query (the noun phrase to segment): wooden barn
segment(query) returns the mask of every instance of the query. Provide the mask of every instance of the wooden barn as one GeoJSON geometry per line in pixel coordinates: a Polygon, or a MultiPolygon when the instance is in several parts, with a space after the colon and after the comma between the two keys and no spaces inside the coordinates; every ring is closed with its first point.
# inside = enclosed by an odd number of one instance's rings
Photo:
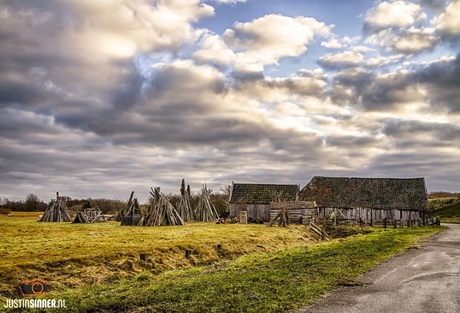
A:
{"type": "Polygon", "coordinates": [[[240,183],[236,183],[232,182],[229,203],[230,218],[239,216],[241,210],[246,211],[248,219],[259,219],[265,222],[270,221],[270,202],[285,201],[295,201],[298,199],[299,185],[291,184],[284,185],[276,184],[262,184],[240,183]]]}
{"type": "Polygon", "coordinates": [[[368,178],[326,177],[316,176],[299,192],[299,200],[316,202],[318,218],[321,219],[334,217],[339,219],[360,220],[368,221],[372,223],[390,220],[408,221],[408,224],[418,222],[427,218],[428,203],[426,186],[424,178],[401,179],[397,178],[368,178]]]}

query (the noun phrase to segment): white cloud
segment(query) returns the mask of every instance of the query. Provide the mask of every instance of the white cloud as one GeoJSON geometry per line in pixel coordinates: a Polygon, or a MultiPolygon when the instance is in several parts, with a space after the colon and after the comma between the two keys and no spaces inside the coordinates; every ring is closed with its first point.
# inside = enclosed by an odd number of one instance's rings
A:
{"type": "Polygon", "coordinates": [[[438,32],[448,35],[452,36],[456,36],[460,35],[460,0],[458,0],[449,4],[446,9],[445,12],[434,18],[432,22],[438,32]]]}
{"type": "Polygon", "coordinates": [[[224,33],[223,37],[226,44],[235,51],[237,51],[235,69],[245,71],[261,71],[268,64],[277,64],[278,60],[283,57],[293,57],[301,55],[307,51],[307,45],[311,43],[315,35],[320,35],[325,36],[329,34],[329,27],[313,18],[299,17],[293,18],[281,15],[271,14],[246,23],[237,23],[233,25],[232,29],[227,29],[224,33]]]}
{"type": "Polygon", "coordinates": [[[235,58],[235,54],[225,43],[218,35],[205,34],[201,41],[201,49],[195,52],[193,55],[197,60],[204,63],[208,63],[220,65],[228,65],[234,62],[235,58]]]}
{"type": "Polygon", "coordinates": [[[383,66],[400,62],[405,56],[406,55],[400,54],[396,55],[394,55],[389,57],[379,56],[367,59],[365,62],[366,66],[372,67],[383,66]]]}
{"type": "Polygon", "coordinates": [[[412,3],[408,3],[404,1],[397,1],[389,3],[385,1],[381,3],[376,7],[370,10],[366,15],[365,21],[368,26],[372,28],[402,27],[411,26],[418,20],[423,19],[425,13],[420,13],[421,9],[419,5],[412,3]]]}
{"type": "Polygon", "coordinates": [[[350,51],[356,52],[359,53],[363,53],[372,52],[376,50],[366,46],[353,46],[355,47],[350,47],[350,51]]]}
{"type": "Polygon", "coordinates": [[[438,37],[434,36],[434,29],[430,28],[423,28],[419,29],[414,27],[413,27],[396,32],[391,29],[382,30],[366,39],[365,43],[377,45],[384,48],[389,51],[393,51],[398,53],[411,54],[415,54],[431,48],[439,41],[438,37]]]}
{"type": "Polygon", "coordinates": [[[343,42],[346,44],[353,44],[359,41],[360,39],[361,41],[361,37],[360,36],[348,37],[350,36],[346,36],[343,38],[343,42]]]}
{"type": "Polygon", "coordinates": [[[248,0],[212,0],[218,3],[233,4],[235,4],[239,2],[243,3],[247,1],[248,0]]]}
{"type": "Polygon", "coordinates": [[[73,50],[104,57],[118,57],[122,58],[131,57],[137,51],[147,51],[163,49],[177,50],[184,41],[194,41],[200,34],[189,24],[205,16],[210,16],[214,14],[214,8],[195,0],[185,2],[177,0],[158,0],[153,6],[148,0],[124,0],[104,1],[76,0],[71,3],[72,8],[70,20],[73,30],[66,39],[67,43],[73,50]]]}
{"type": "Polygon", "coordinates": [[[438,38],[431,35],[431,31],[422,29],[417,29],[411,28],[410,30],[400,37],[394,37],[391,42],[391,46],[394,51],[408,54],[417,53],[431,48],[438,42],[438,38]]]}
{"type": "Polygon", "coordinates": [[[323,41],[320,45],[330,49],[338,49],[342,48],[342,44],[336,39],[332,39],[327,42],[323,41]]]}
{"type": "Polygon", "coordinates": [[[320,64],[326,67],[351,67],[358,66],[364,60],[364,56],[360,53],[351,51],[344,51],[346,52],[334,54],[330,53],[323,56],[319,58],[320,64]]]}

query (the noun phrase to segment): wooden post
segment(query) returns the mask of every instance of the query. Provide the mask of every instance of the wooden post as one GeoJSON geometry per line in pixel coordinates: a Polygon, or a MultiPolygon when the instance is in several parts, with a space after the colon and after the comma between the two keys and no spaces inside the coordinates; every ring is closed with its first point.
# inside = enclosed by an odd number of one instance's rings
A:
{"type": "Polygon", "coordinates": [[[140,255],[140,260],[147,262],[148,260],[148,254],[143,253],[141,254],[140,255]]]}
{"type": "Polygon", "coordinates": [[[191,256],[192,250],[191,249],[187,249],[186,251],[185,249],[185,256],[187,259],[191,256]]]}
{"type": "Polygon", "coordinates": [[[384,228],[387,228],[387,218],[384,218],[384,228]]]}
{"type": "Polygon", "coordinates": [[[240,211],[240,223],[243,224],[247,224],[248,222],[248,220],[247,211],[240,211]]]}

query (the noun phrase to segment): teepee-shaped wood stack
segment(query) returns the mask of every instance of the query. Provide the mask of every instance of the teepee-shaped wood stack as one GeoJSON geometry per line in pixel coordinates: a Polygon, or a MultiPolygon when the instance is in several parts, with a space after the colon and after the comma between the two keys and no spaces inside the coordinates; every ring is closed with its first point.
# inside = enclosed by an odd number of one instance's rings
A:
{"type": "Polygon", "coordinates": [[[143,214],[140,208],[137,198],[134,198],[134,191],[132,191],[128,202],[126,208],[122,209],[115,214],[114,219],[116,221],[120,221],[122,226],[123,225],[138,225],[142,222],[143,218],[143,214]]]}
{"type": "Polygon", "coordinates": [[[143,221],[142,226],[155,226],[178,225],[185,225],[184,221],[164,194],[160,192],[160,187],[153,189],[151,188],[150,194],[152,195],[153,199],[150,205],[148,214],[143,221]]]}
{"type": "Polygon", "coordinates": [[[198,205],[195,210],[196,221],[200,221],[207,222],[212,221],[216,221],[220,218],[214,206],[210,201],[210,195],[212,192],[212,190],[208,189],[204,183],[199,200],[198,205]]]}
{"type": "Polygon", "coordinates": [[[56,196],[56,200],[52,200],[51,203],[46,210],[39,221],[40,222],[70,222],[71,219],[69,213],[68,213],[65,201],[60,199],[59,194],[57,191],[56,196]]]}
{"type": "Polygon", "coordinates": [[[179,214],[184,221],[194,221],[195,219],[195,215],[191,205],[190,199],[191,197],[190,188],[189,184],[185,189],[185,180],[183,179],[181,184],[181,188],[180,190],[181,194],[181,198],[179,203],[178,210],[179,214]]]}

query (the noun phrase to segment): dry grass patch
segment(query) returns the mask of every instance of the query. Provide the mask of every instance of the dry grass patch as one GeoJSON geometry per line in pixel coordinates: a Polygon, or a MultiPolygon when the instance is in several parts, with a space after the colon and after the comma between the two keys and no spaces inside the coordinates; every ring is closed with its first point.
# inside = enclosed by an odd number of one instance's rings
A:
{"type": "Polygon", "coordinates": [[[0,232],[2,239],[0,246],[0,294],[7,296],[14,295],[19,284],[25,279],[40,278],[49,282],[53,288],[73,288],[97,283],[118,281],[123,278],[133,277],[143,271],[156,274],[169,270],[209,264],[219,261],[233,259],[244,254],[277,251],[285,248],[303,246],[312,242],[304,226],[296,226],[292,225],[288,228],[269,227],[253,224],[244,225],[234,224],[189,223],[185,226],[143,227],[121,226],[115,222],[94,224],[42,223],[37,222],[38,213],[34,212],[30,216],[9,218],[5,216],[0,216],[0,232]],[[147,254],[149,258],[148,262],[140,260],[140,254],[147,254]],[[192,250],[191,256],[187,259],[184,252],[188,249],[192,250]],[[216,248],[219,243],[221,249],[216,248]]]}

